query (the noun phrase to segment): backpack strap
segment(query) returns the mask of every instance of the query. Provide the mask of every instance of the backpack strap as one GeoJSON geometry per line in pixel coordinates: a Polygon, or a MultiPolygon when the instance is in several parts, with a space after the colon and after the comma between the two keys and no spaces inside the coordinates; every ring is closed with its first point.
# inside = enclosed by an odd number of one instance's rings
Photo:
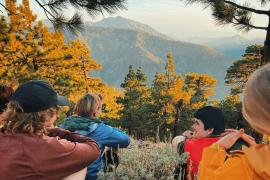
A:
{"type": "MultiPolygon", "coordinates": [[[[185,180],[186,178],[186,172],[187,166],[187,162],[181,162],[181,161],[176,165],[174,173],[174,180],[185,180]]],[[[185,140],[181,142],[177,145],[177,151],[179,154],[180,157],[184,152],[184,147],[186,140],[185,140]]]]}

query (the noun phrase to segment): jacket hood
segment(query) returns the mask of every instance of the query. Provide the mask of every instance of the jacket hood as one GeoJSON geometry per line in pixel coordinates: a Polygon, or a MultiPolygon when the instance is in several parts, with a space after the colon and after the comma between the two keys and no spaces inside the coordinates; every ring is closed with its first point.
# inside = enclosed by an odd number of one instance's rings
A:
{"type": "Polygon", "coordinates": [[[89,131],[89,127],[90,127],[94,124],[98,123],[102,123],[103,122],[98,119],[95,119],[91,118],[76,116],[71,116],[67,118],[66,118],[65,122],[62,125],[63,128],[73,132],[78,130],[89,131]]]}
{"type": "Polygon", "coordinates": [[[245,153],[249,164],[254,171],[254,178],[257,179],[270,179],[270,166],[269,168],[270,160],[270,146],[268,145],[259,144],[259,145],[254,146],[249,148],[245,147],[243,147],[243,152],[245,153]]]}

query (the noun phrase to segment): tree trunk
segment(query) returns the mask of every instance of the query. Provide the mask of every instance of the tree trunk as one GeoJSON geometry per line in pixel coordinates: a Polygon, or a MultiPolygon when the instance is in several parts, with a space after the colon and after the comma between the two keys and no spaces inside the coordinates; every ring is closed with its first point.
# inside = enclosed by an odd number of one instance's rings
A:
{"type": "Polygon", "coordinates": [[[266,63],[270,62],[270,18],[268,15],[268,26],[266,34],[266,38],[264,44],[263,57],[262,55],[261,65],[268,64],[266,63]]]}

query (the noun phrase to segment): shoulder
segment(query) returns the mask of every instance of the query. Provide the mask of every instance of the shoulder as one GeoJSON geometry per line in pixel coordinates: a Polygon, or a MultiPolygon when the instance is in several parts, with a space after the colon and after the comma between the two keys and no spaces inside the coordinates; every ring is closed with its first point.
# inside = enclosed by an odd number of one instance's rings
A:
{"type": "Polygon", "coordinates": [[[212,144],[218,140],[218,138],[193,138],[191,139],[187,139],[184,146],[185,146],[185,149],[188,150],[199,149],[210,146],[212,144]]]}

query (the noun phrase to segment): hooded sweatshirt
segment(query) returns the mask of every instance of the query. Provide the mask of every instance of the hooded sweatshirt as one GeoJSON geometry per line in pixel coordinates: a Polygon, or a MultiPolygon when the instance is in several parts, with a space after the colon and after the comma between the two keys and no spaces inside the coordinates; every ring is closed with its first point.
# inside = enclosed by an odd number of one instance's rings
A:
{"type": "Polygon", "coordinates": [[[253,146],[249,148],[244,146],[242,151],[238,151],[232,152],[229,156],[225,151],[221,149],[217,150],[212,147],[207,148],[204,150],[199,172],[199,180],[231,180],[235,179],[240,180],[266,180],[270,179],[270,145],[264,145],[260,144],[260,145],[253,146]]]}
{"type": "Polygon", "coordinates": [[[77,116],[71,116],[66,119],[66,120],[60,127],[80,134],[85,136],[90,137],[95,140],[98,144],[100,148],[101,152],[101,154],[97,160],[93,162],[90,166],[88,166],[86,179],[89,180],[93,180],[97,179],[97,174],[100,170],[102,166],[102,154],[106,146],[108,147],[123,148],[128,146],[130,142],[128,135],[122,131],[117,128],[112,127],[108,125],[105,125],[101,120],[97,119],[77,116]]]}

